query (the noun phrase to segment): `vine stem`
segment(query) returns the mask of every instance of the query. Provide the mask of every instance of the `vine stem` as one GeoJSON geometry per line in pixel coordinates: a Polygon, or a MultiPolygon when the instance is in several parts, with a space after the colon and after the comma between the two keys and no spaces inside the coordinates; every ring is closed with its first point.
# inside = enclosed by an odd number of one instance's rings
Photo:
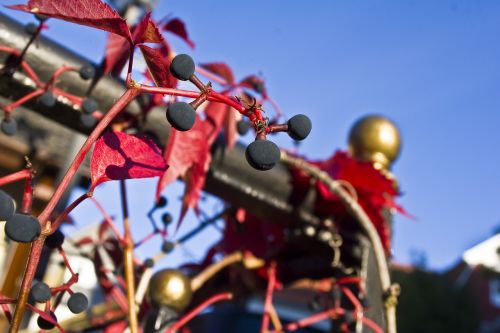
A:
{"type": "Polygon", "coordinates": [[[233,297],[232,293],[221,293],[213,296],[196,307],[188,313],[182,317],[179,321],[175,322],[172,326],[165,331],[165,333],[175,333],[179,329],[186,324],[193,318],[205,309],[211,305],[217,302],[225,300],[229,300],[233,297]]]}
{"type": "Polygon", "coordinates": [[[134,272],[133,251],[134,245],[131,234],[127,201],[127,196],[125,182],[124,180],[120,180],[120,191],[122,206],[124,233],[124,270],[126,286],[128,309],[129,328],[131,333],[138,333],[138,324],[135,297],[135,279],[134,272]]]}
{"type": "Polygon", "coordinates": [[[32,172],[31,170],[26,168],[22,170],[5,176],[0,178],[0,186],[3,186],[20,180],[32,178],[32,172]]]}
{"type": "Polygon", "coordinates": [[[50,233],[50,224],[48,220],[60,199],[68,187],[82,162],[94,143],[109,124],[141,91],[133,88],[127,90],[116,102],[101,120],[88,137],[68,169],[61,182],[56,189],[48,204],[38,217],[40,223],[44,232],[32,245],[26,269],[24,273],[20,291],[19,289],[18,299],[11,325],[9,329],[9,333],[14,333],[18,332],[26,306],[30,290],[47,234],[50,233]]]}
{"type": "Polygon", "coordinates": [[[269,319],[271,312],[272,304],[272,300],[276,282],[276,263],[273,261],[268,269],[268,284],[266,293],[265,297],[264,308],[262,319],[261,329],[260,332],[263,333],[267,333],[269,330],[269,319]]]}

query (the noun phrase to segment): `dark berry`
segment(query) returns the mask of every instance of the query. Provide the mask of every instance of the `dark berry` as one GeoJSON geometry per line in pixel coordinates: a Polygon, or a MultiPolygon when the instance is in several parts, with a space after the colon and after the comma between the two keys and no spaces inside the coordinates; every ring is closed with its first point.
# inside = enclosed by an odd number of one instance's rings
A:
{"type": "Polygon", "coordinates": [[[57,323],[57,317],[56,317],[54,312],[50,311],[51,312],[47,313],[49,317],[50,317],[53,319],[54,323],[40,316],[38,317],[37,322],[38,325],[40,329],[47,330],[53,329],[56,325],[55,323],[57,323]]]}
{"type": "Polygon", "coordinates": [[[93,79],[95,75],[95,69],[92,65],[88,64],[85,64],[80,68],[79,73],[80,77],[84,80],[86,80],[93,79]]]}
{"type": "Polygon", "coordinates": [[[195,65],[193,59],[189,55],[185,54],[180,54],[175,56],[170,65],[170,70],[173,76],[180,80],[185,81],[189,79],[193,75],[195,71],[195,65]]]}
{"type": "Polygon", "coordinates": [[[96,110],[97,110],[98,106],[97,102],[94,99],[90,98],[86,98],[82,103],[82,104],[81,108],[84,113],[89,114],[90,114],[96,110]]]}
{"type": "Polygon", "coordinates": [[[15,214],[5,223],[5,233],[11,240],[22,243],[29,243],[33,241],[40,235],[41,229],[40,225],[38,221],[35,217],[29,215],[19,214],[15,214]]]}
{"type": "Polygon", "coordinates": [[[270,141],[266,140],[256,140],[247,146],[245,154],[247,160],[250,165],[255,169],[263,171],[272,169],[280,159],[280,150],[277,145],[270,141]]]}
{"type": "Polygon", "coordinates": [[[159,208],[165,207],[168,203],[168,201],[166,197],[162,196],[161,196],[155,204],[156,207],[159,208]]]}
{"type": "Polygon", "coordinates": [[[24,28],[25,32],[31,35],[33,35],[37,32],[38,28],[38,25],[35,23],[29,23],[24,26],[24,28]]]}
{"type": "Polygon", "coordinates": [[[44,106],[48,108],[51,108],[55,106],[56,102],[55,96],[50,92],[45,92],[45,93],[39,96],[38,101],[40,103],[44,106]]]}
{"type": "Polygon", "coordinates": [[[1,123],[0,125],[2,132],[6,135],[10,136],[14,135],[17,131],[17,122],[15,119],[11,118],[3,118],[1,123]]]}
{"type": "Polygon", "coordinates": [[[239,120],[236,125],[237,127],[237,132],[242,136],[246,135],[248,132],[250,128],[250,124],[247,122],[243,120],[239,120]]]}
{"type": "Polygon", "coordinates": [[[61,247],[64,241],[65,237],[61,230],[59,229],[56,230],[56,231],[47,237],[45,243],[49,248],[54,249],[61,247]]]}
{"type": "Polygon", "coordinates": [[[36,19],[42,22],[48,19],[49,17],[45,15],[41,14],[36,14],[34,15],[36,19]]]}
{"type": "Polygon", "coordinates": [[[311,130],[312,126],[310,119],[306,116],[302,114],[298,114],[289,119],[287,123],[288,127],[288,133],[291,138],[295,140],[302,140],[306,138],[309,134],[311,130]]]}
{"type": "Polygon", "coordinates": [[[169,225],[173,220],[173,218],[171,214],[169,213],[164,213],[162,216],[162,221],[165,226],[169,225]]]}
{"type": "Polygon", "coordinates": [[[175,245],[174,243],[168,241],[164,241],[162,245],[161,250],[162,252],[167,254],[169,253],[174,249],[175,245]]]}
{"type": "Polygon", "coordinates": [[[13,215],[15,211],[15,202],[13,198],[8,194],[2,190],[0,190],[0,221],[6,221],[10,219],[13,215]]]}
{"type": "Polygon", "coordinates": [[[86,296],[82,293],[78,292],[80,293],[75,293],[72,295],[70,297],[67,304],[70,311],[76,314],[80,313],[86,310],[88,306],[88,300],[86,296]]]}
{"type": "Polygon", "coordinates": [[[155,263],[154,259],[150,258],[147,258],[144,262],[144,266],[149,267],[147,268],[151,268],[153,267],[155,263]]]}
{"type": "Polygon", "coordinates": [[[194,109],[190,104],[183,102],[176,102],[168,106],[166,114],[167,119],[172,126],[176,129],[180,131],[186,131],[192,128],[195,122],[196,117],[196,113],[194,109]]]}
{"type": "Polygon", "coordinates": [[[36,302],[43,303],[44,303],[49,300],[51,296],[51,292],[50,288],[46,283],[42,282],[37,282],[36,284],[32,286],[31,290],[31,294],[33,298],[36,302]]]}
{"type": "Polygon", "coordinates": [[[93,115],[89,114],[81,114],[80,119],[80,121],[84,128],[91,128],[95,125],[97,121],[95,117],[93,115]]]}

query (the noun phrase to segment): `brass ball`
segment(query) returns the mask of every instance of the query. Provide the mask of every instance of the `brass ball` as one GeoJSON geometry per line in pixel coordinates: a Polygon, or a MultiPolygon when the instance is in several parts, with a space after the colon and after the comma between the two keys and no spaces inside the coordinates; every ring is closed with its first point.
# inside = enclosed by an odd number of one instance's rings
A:
{"type": "Polygon", "coordinates": [[[375,115],[369,115],[361,118],[355,122],[350,131],[349,136],[349,151],[352,156],[360,160],[372,162],[377,169],[390,169],[391,165],[399,156],[401,148],[401,140],[399,131],[395,124],[386,117],[375,115]]]}
{"type": "Polygon", "coordinates": [[[154,306],[167,306],[175,310],[180,311],[184,310],[190,303],[192,296],[191,282],[189,278],[179,270],[169,269],[165,269],[155,273],[150,280],[148,293],[150,301],[152,302],[154,306]]]}

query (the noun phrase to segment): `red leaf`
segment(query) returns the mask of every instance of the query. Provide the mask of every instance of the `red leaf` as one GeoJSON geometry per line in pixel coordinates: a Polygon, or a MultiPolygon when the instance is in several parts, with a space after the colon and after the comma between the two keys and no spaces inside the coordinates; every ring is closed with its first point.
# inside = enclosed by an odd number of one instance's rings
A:
{"type": "Polygon", "coordinates": [[[118,13],[105,3],[99,0],[29,0],[28,5],[17,5],[9,6],[9,8],[28,12],[37,13],[75,23],[107,31],[124,37],[128,40],[131,40],[130,32],[125,20],[118,15],[118,13]]]}
{"type": "Polygon", "coordinates": [[[167,168],[167,166],[161,154],[161,150],[155,145],[153,141],[146,138],[142,138],[120,132],[107,132],[96,142],[91,160],[91,191],[100,183],[111,180],[117,180],[143,178],[161,176],[167,168]]]}
{"type": "Polygon", "coordinates": [[[225,133],[226,144],[229,149],[233,148],[237,138],[236,125],[236,113],[237,111],[226,105],[221,103],[209,102],[204,111],[207,118],[212,124],[213,128],[209,136],[209,141],[213,142],[221,130],[223,125],[225,129],[225,133]]]}
{"type": "Polygon", "coordinates": [[[160,180],[157,187],[157,197],[159,197],[163,189],[168,185],[180,177],[184,177],[186,184],[183,204],[179,224],[188,208],[195,208],[205,182],[205,177],[210,161],[210,141],[206,139],[213,127],[208,121],[202,121],[198,116],[194,125],[191,130],[184,132],[178,131],[173,128],[171,129],[166,149],[164,155],[166,162],[171,166],[164,174],[160,180]]]}
{"type": "Polygon", "coordinates": [[[241,86],[249,88],[262,95],[266,95],[266,90],[264,82],[262,79],[255,75],[250,75],[239,82],[241,86]]]}
{"type": "Polygon", "coordinates": [[[234,84],[234,75],[231,69],[227,64],[223,63],[207,63],[205,64],[200,64],[200,66],[210,72],[219,76],[227,81],[227,83],[231,85],[234,84]]]}
{"type": "Polygon", "coordinates": [[[151,12],[148,12],[140,22],[136,26],[132,34],[132,39],[134,45],[141,43],[161,43],[164,39],[159,30],[156,24],[151,18],[151,12]]]}
{"type": "Polygon", "coordinates": [[[167,56],[164,56],[161,51],[161,49],[156,49],[143,45],[139,45],[145,59],[150,75],[153,79],[156,85],[162,87],[174,87],[177,85],[177,81],[171,74],[169,70],[170,62],[167,56]]]}
{"type": "Polygon", "coordinates": [[[116,75],[120,74],[123,68],[129,59],[129,55],[131,50],[131,46],[127,39],[115,34],[109,34],[107,39],[105,55],[104,64],[104,74],[112,73],[116,75]]]}
{"type": "Polygon", "coordinates": [[[167,22],[163,27],[163,31],[168,31],[178,36],[182,39],[192,48],[196,47],[195,46],[194,42],[190,40],[184,23],[183,21],[177,18],[175,18],[167,22]]]}

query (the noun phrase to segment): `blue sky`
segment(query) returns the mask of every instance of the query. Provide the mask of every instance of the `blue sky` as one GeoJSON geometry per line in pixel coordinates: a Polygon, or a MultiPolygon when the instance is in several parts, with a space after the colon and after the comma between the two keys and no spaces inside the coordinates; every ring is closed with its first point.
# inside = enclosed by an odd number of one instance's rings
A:
{"type": "MultiPolygon", "coordinates": [[[[411,250],[426,251],[430,268],[443,269],[454,263],[464,250],[489,236],[500,221],[499,191],[500,183],[499,125],[500,121],[500,46],[498,42],[500,27],[500,2],[492,0],[350,1],[192,1],[171,0],[160,2],[155,15],[158,19],[171,12],[185,21],[197,48],[192,52],[175,37],[169,38],[179,52],[189,52],[199,62],[226,61],[240,78],[251,73],[262,73],[266,79],[269,92],[288,116],[300,113],[308,114],[313,122],[313,132],[300,148],[301,152],[314,159],[328,158],[336,149],[345,149],[348,130],[353,122],[362,115],[373,113],[386,115],[396,122],[402,131],[403,151],[393,169],[405,194],[399,202],[418,219],[414,221],[397,216],[395,223],[394,254],[397,261],[409,263],[411,250]]],[[[104,34],[98,31],[51,20],[45,33],[94,60],[100,59],[104,45],[104,34]]],[[[153,182],[140,183],[130,182],[131,190],[140,189],[145,194],[136,196],[137,206],[147,206],[154,194],[153,182]]],[[[107,198],[116,185],[110,184],[98,188],[97,195],[107,198]]],[[[92,220],[92,209],[82,206],[81,220],[92,220]]],[[[171,201],[177,201],[181,184],[169,191],[171,201]]],[[[276,140],[285,147],[291,147],[291,141],[282,134],[276,140]]],[[[212,230],[204,237],[204,243],[212,242],[218,233],[212,230]]],[[[15,13],[16,18],[30,20],[29,15],[15,13]]],[[[184,230],[196,221],[190,216],[184,230]]],[[[144,220],[142,212],[135,211],[138,220],[144,220]]],[[[114,203],[105,201],[111,212],[114,203]]],[[[7,5],[21,1],[6,0],[7,5]]],[[[172,213],[178,212],[174,204],[172,213]]]]}

